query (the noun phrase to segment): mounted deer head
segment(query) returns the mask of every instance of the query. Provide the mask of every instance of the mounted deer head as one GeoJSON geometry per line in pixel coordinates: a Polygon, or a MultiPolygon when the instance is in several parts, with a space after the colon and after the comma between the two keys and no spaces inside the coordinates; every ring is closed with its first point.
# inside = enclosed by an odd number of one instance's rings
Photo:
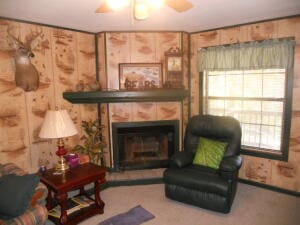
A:
{"type": "Polygon", "coordinates": [[[7,32],[13,43],[13,46],[15,50],[15,66],[16,64],[15,78],[16,86],[21,87],[23,90],[28,91],[34,91],[38,89],[39,83],[39,75],[37,70],[33,64],[31,62],[30,57],[34,57],[34,55],[31,50],[31,45],[33,40],[37,38],[42,32],[42,31],[37,32],[33,33],[31,30],[31,34],[26,37],[26,41],[27,42],[23,43],[17,38],[11,34],[11,28],[7,28],[7,32]]]}

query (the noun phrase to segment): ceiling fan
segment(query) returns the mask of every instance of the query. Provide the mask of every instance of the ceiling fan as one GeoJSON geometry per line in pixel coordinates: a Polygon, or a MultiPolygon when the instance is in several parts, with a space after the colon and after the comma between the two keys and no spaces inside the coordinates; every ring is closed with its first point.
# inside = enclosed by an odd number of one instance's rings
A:
{"type": "MultiPolygon", "coordinates": [[[[165,4],[172,8],[178,12],[183,12],[188,10],[193,7],[193,4],[191,3],[187,0],[131,0],[131,6],[132,4],[135,19],[139,20],[143,20],[149,17],[149,10],[152,8],[158,8],[164,4],[165,4]]],[[[114,11],[117,11],[129,5],[129,0],[104,0],[101,5],[97,8],[95,12],[98,13],[106,13],[114,11]]]]}

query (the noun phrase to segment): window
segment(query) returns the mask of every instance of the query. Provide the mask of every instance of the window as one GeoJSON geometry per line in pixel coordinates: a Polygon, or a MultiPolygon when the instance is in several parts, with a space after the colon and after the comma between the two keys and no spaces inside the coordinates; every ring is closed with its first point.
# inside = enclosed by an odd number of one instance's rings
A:
{"type": "Polygon", "coordinates": [[[237,44],[226,46],[220,46],[205,48],[199,50],[199,68],[201,72],[202,84],[201,90],[202,100],[201,111],[205,114],[233,116],[240,121],[242,129],[242,153],[268,158],[283,160],[287,160],[288,156],[289,139],[291,118],[291,105],[293,84],[292,77],[294,50],[294,40],[271,40],[260,42],[253,42],[237,44]]]}
{"type": "Polygon", "coordinates": [[[285,114],[285,107],[287,104],[286,92],[287,74],[285,69],[264,69],[262,70],[243,70],[221,71],[205,71],[203,79],[204,88],[203,89],[203,113],[206,114],[232,116],[240,121],[242,129],[242,146],[244,150],[249,150],[267,153],[282,154],[284,130],[285,126],[284,121],[286,121],[285,114]]]}

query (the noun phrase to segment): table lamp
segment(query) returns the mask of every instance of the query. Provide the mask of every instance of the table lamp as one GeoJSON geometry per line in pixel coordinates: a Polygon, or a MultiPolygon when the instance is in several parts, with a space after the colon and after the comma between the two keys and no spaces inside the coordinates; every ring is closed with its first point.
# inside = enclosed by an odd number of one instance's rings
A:
{"type": "Polygon", "coordinates": [[[60,158],[57,165],[56,169],[60,171],[64,171],[68,169],[69,168],[64,157],[65,154],[66,156],[67,151],[64,147],[64,145],[63,138],[67,137],[72,136],[78,133],[76,128],[72,120],[66,110],[58,110],[54,111],[52,110],[48,110],[47,112],[38,137],[43,138],[54,139],[54,138],[58,139],[58,150],[56,151],[56,155],[60,158]]]}

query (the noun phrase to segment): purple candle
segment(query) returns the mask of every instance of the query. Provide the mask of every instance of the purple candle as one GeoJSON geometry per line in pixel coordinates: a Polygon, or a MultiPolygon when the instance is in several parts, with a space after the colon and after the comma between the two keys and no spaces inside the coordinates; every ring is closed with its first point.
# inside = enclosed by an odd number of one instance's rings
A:
{"type": "Polygon", "coordinates": [[[72,168],[76,167],[79,163],[79,159],[78,154],[71,153],[71,154],[66,155],[66,159],[70,167],[72,168]]]}

